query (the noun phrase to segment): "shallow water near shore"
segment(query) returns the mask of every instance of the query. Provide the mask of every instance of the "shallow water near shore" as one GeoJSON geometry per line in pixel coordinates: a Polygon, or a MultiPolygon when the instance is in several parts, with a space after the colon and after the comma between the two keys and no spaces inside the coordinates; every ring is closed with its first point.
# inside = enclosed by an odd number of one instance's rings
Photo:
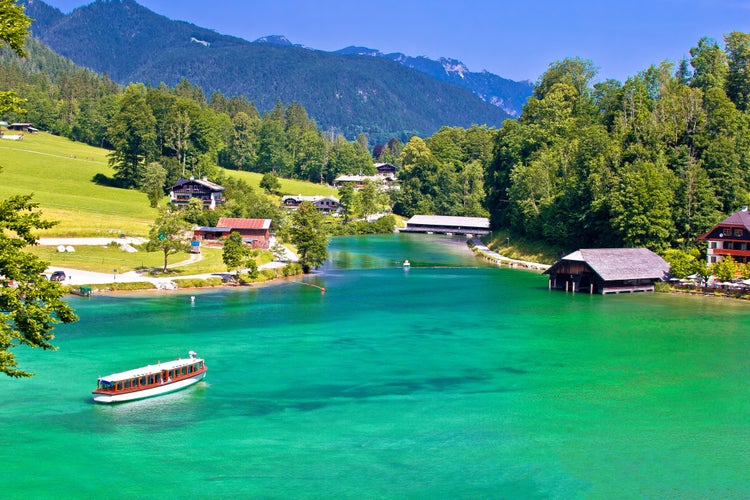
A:
{"type": "Polygon", "coordinates": [[[39,374],[29,380],[0,379],[0,446],[6,458],[0,476],[3,498],[170,498],[192,494],[215,498],[627,498],[639,497],[742,498],[750,497],[750,387],[750,310],[745,302],[658,294],[595,296],[548,291],[546,277],[535,272],[493,268],[472,257],[464,243],[438,236],[395,235],[332,240],[330,262],[320,274],[259,288],[70,298],[81,320],[57,329],[58,352],[15,349],[23,368],[39,374]],[[186,355],[191,348],[206,359],[209,370],[205,381],[179,393],[120,405],[95,405],[89,400],[98,376],[186,355]]]}

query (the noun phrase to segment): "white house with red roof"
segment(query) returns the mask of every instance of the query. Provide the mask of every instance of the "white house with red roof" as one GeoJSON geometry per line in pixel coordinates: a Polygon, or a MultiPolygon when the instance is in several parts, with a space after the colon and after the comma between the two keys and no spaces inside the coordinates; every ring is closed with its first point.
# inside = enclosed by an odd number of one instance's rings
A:
{"type": "Polygon", "coordinates": [[[747,207],[743,207],[741,211],[731,215],[715,226],[705,234],[697,238],[707,242],[707,263],[712,264],[720,261],[727,256],[731,256],[736,262],[747,263],[750,259],[750,214],[747,207]]]}

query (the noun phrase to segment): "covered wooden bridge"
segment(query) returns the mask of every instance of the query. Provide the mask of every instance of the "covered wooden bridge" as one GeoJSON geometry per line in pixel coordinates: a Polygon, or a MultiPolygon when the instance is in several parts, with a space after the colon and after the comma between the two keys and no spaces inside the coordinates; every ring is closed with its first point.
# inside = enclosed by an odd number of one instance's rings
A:
{"type": "Polygon", "coordinates": [[[549,277],[549,288],[573,292],[596,293],[604,294],[630,292],[653,292],[655,282],[666,280],[670,265],[658,255],[645,248],[608,248],[606,249],[581,249],[562,258],[545,272],[549,277]]]}
{"type": "Polygon", "coordinates": [[[406,222],[406,228],[400,229],[400,232],[410,232],[444,234],[471,235],[485,235],[490,233],[490,223],[488,218],[483,217],[441,216],[437,215],[415,215],[406,222]]]}

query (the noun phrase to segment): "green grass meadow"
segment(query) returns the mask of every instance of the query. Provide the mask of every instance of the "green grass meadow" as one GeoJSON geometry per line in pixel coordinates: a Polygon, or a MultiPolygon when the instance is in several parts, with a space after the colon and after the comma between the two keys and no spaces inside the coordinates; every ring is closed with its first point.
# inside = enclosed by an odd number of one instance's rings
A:
{"type": "Polygon", "coordinates": [[[59,221],[58,225],[51,229],[39,232],[39,236],[115,236],[120,234],[145,235],[157,212],[150,207],[145,194],[134,190],[126,190],[96,185],[92,179],[98,172],[111,177],[114,173],[107,163],[107,151],[45,133],[25,134],[23,141],[0,140],[0,198],[5,199],[14,195],[33,194],[33,200],[39,204],[45,219],[59,221]]]}
{"type": "MultiPolygon", "coordinates": [[[[104,246],[87,245],[75,247],[75,252],[58,252],[56,247],[46,246],[27,247],[27,251],[58,267],[64,267],[94,272],[113,273],[115,269],[120,273],[139,270],[157,270],[163,268],[164,258],[162,252],[149,252],[141,251],[130,253],[123,250],[116,246],[104,246]]],[[[226,266],[222,260],[222,249],[203,247],[201,250],[202,260],[182,266],[171,268],[169,275],[173,276],[221,272],[226,272],[226,266]]],[[[170,266],[187,260],[192,256],[188,253],[180,252],[169,256],[168,261],[170,266]]]]}
{"type": "MultiPolygon", "coordinates": [[[[33,200],[39,204],[45,219],[59,221],[58,225],[51,229],[39,232],[39,236],[108,237],[123,234],[131,236],[146,236],[150,225],[156,217],[157,211],[150,207],[146,195],[136,190],[127,190],[97,185],[92,181],[97,172],[111,177],[115,172],[107,164],[109,151],[41,132],[34,134],[25,134],[22,141],[0,140],[0,200],[15,195],[33,194],[33,200]]],[[[335,188],[301,181],[280,179],[283,194],[329,195],[337,193],[335,188]]],[[[258,190],[262,174],[225,170],[226,175],[243,179],[258,190]]]]}

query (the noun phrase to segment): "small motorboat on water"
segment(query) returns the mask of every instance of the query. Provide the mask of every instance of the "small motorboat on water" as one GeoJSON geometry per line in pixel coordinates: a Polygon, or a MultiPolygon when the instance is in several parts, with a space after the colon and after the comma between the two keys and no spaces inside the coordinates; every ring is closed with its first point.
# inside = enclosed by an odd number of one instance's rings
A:
{"type": "Polygon", "coordinates": [[[403,262],[403,267],[406,268],[410,268],[411,265],[408,259],[403,262]]]}
{"type": "Polygon", "coordinates": [[[115,403],[147,398],[169,393],[191,386],[204,378],[206,374],[207,368],[204,360],[198,357],[194,351],[189,351],[189,358],[170,361],[147,366],[109,375],[98,379],[97,389],[93,391],[93,400],[98,403],[115,403]]]}

